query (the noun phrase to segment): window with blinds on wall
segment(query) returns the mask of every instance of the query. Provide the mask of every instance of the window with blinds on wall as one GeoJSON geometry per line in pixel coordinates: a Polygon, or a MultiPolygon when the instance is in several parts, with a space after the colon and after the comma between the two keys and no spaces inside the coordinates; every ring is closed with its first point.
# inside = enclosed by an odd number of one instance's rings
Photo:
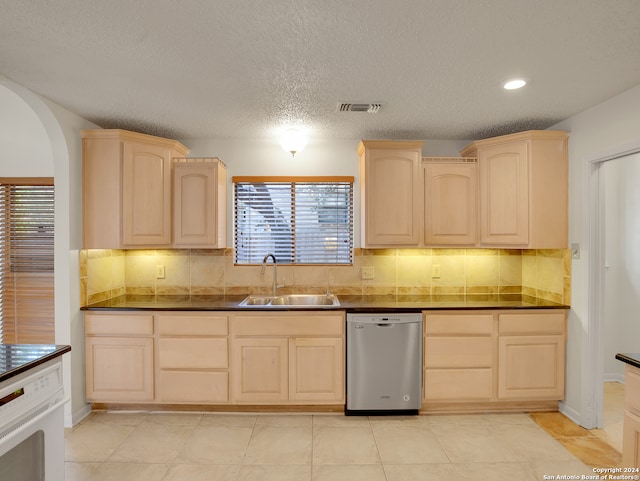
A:
{"type": "Polygon", "coordinates": [[[0,179],[0,343],[53,343],[55,338],[54,329],[54,188],[52,179],[21,179],[15,182],[10,179],[0,179]]]}
{"type": "Polygon", "coordinates": [[[349,265],[353,263],[353,177],[234,177],[235,230],[234,234],[235,264],[260,264],[266,254],[273,253],[279,264],[328,264],[349,265]]]}

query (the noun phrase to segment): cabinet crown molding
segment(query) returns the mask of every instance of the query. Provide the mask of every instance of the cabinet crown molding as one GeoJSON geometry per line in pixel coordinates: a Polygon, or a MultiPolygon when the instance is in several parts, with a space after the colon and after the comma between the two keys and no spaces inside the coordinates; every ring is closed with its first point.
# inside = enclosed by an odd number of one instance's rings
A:
{"type": "Polygon", "coordinates": [[[89,130],[80,130],[82,139],[113,139],[152,143],[158,146],[164,146],[172,149],[176,151],[177,156],[185,156],[191,151],[185,145],[175,140],[119,129],[93,129],[89,130]]]}
{"type": "Polygon", "coordinates": [[[385,149],[417,149],[421,150],[423,145],[423,141],[402,141],[380,140],[361,140],[358,146],[357,152],[360,157],[365,149],[376,149],[380,148],[385,149]]]}
{"type": "Polygon", "coordinates": [[[511,134],[489,138],[476,141],[470,144],[460,151],[460,155],[464,157],[471,157],[475,156],[475,152],[478,148],[511,141],[532,140],[564,140],[568,139],[569,132],[557,130],[530,130],[511,134]]]}

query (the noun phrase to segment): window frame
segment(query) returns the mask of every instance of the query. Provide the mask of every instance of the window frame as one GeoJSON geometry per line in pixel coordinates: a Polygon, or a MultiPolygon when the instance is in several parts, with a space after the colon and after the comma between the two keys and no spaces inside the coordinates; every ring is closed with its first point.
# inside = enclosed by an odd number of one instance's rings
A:
{"type": "MultiPolygon", "coordinates": [[[[269,184],[273,185],[280,184],[284,185],[290,184],[289,192],[291,197],[291,216],[290,220],[291,232],[291,262],[278,260],[278,264],[290,266],[332,266],[337,267],[354,265],[354,176],[233,176],[232,180],[233,188],[233,197],[234,227],[233,232],[234,266],[253,266],[261,264],[259,260],[239,262],[238,253],[238,184],[269,184]],[[299,205],[295,202],[296,184],[317,184],[329,184],[334,183],[348,194],[347,213],[348,233],[348,259],[344,262],[296,262],[295,246],[300,243],[296,241],[296,223],[301,222],[296,217],[296,207],[299,205]],[[343,184],[349,184],[346,189],[343,184]]],[[[266,255],[273,252],[265,252],[266,255]]]]}

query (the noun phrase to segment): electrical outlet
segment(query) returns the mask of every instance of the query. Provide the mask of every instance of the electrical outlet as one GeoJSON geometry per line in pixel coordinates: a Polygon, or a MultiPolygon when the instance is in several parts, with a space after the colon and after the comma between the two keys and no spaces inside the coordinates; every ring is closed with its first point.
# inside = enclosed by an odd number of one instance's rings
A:
{"type": "Polygon", "coordinates": [[[369,280],[374,279],[375,275],[374,271],[374,267],[363,267],[362,270],[361,274],[361,278],[364,280],[369,280]]]}
{"type": "Polygon", "coordinates": [[[440,278],[441,276],[441,267],[439,264],[435,264],[433,265],[432,266],[432,278],[440,278]]]}
{"type": "Polygon", "coordinates": [[[164,279],[165,277],[165,266],[163,265],[156,265],[156,279],[164,279]]]}

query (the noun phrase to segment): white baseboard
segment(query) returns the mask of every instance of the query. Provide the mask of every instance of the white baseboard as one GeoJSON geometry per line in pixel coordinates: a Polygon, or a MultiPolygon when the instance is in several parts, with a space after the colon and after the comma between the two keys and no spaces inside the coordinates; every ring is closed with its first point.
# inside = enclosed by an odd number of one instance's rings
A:
{"type": "Polygon", "coordinates": [[[566,405],[564,401],[559,402],[559,411],[570,419],[575,423],[582,426],[580,413],[572,408],[566,405]]]}
{"type": "Polygon", "coordinates": [[[71,427],[76,425],[90,414],[92,409],[92,403],[86,403],[82,408],[72,413],[71,423],[70,426],[65,418],[65,427],[71,427]]]}
{"type": "Polygon", "coordinates": [[[624,374],[614,373],[605,373],[603,376],[604,382],[616,382],[624,384],[625,380],[625,376],[624,374]]]}

